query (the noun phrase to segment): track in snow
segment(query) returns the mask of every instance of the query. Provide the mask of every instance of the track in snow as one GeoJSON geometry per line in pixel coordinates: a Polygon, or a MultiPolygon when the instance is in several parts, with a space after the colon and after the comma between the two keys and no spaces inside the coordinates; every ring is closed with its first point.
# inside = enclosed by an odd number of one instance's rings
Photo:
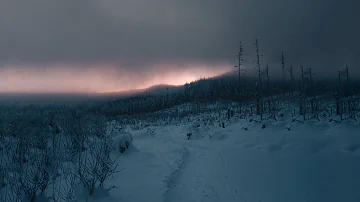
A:
{"type": "Polygon", "coordinates": [[[168,189],[164,196],[164,202],[178,202],[182,201],[193,202],[191,201],[198,202],[206,201],[211,202],[220,201],[219,197],[215,188],[208,180],[208,176],[207,169],[204,165],[204,161],[206,160],[206,154],[209,150],[205,148],[198,145],[194,145],[190,141],[185,147],[187,152],[184,156],[183,162],[176,171],[174,175],[171,176],[169,180],[166,184],[168,189]]]}
{"type": "MultiPolygon", "coordinates": [[[[145,187],[152,198],[148,197],[135,201],[159,201],[170,202],[187,201],[191,202],[212,201],[226,201],[230,202],[241,201],[255,202],[262,201],[277,201],[281,202],[294,201],[345,201],[358,202],[360,198],[358,190],[360,186],[360,177],[357,171],[360,167],[358,151],[360,147],[357,131],[359,127],[354,127],[351,131],[347,127],[339,128],[333,128],[330,132],[324,127],[311,126],[311,130],[304,126],[293,131],[281,130],[275,127],[265,130],[250,130],[239,135],[235,132],[241,125],[225,130],[215,130],[211,134],[219,136],[227,136],[227,138],[198,139],[187,141],[181,130],[169,129],[157,133],[150,139],[146,138],[136,143],[142,156],[145,151],[154,155],[154,159],[160,167],[143,176],[152,184],[145,187]]],[[[135,161],[136,168],[144,168],[133,173],[147,173],[147,167],[140,167],[135,161]]],[[[133,187],[139,187],[140,183],[134,183],[133,187]]],[[[139,195],[132,196],[131,201],[139,195]]]]}

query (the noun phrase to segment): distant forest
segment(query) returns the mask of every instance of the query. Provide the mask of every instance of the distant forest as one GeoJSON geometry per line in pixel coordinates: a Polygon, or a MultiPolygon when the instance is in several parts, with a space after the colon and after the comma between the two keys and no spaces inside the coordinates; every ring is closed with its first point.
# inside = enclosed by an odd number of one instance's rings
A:
{"type": "Polygon", "coordinates": [[[242,68],[244,63],[243,48],[241,42],[239,47],[237,68],[236,70],[220,76],[212,78],[203,78],[193,82],[180,86],[155,86],[144,92],[124,98],[111,100],[101,105],[92,107],[90,111],[102,114],[111,117],[121,115],[135,115],[154,112],[187,103],[192,103],[205,106],[209,103],[221,100],[225,100],[240,103],[245,103],[254,102],[257,116],[264,113],[266,103],[264,101],[280,95],[291,97],[294,105],[298,105],[298,112],[301,116],[306,113],[307,100],[315,108],[316,103],[318,103],[320,98],[325,101],[336,101],[336,112],[339,116],[342,112],[354,110],[358,100],[349,99],[351,97],[359,94],[360,82],[358,79],[350,78],[351,70],[346,64],[333,78],[317,78],[312,69],[300,65],[297,67],[301,70],[299,75],[295,75],[293,71],[295,67],[292,66],[286,67],[285,63],[284,54],[281,55],[281,62],[279,66],[282,70],[282,75],[272,77],[267,65],[264,69],[260,65],[260,58],[259,53],[258,42],[256,39],[256,76],[245,74],[242,68]]]}

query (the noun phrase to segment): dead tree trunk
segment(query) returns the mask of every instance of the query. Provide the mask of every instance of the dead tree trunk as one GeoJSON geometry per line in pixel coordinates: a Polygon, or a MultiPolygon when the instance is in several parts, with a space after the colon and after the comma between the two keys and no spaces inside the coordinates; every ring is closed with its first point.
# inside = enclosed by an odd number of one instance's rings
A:
{"type": "Polygon", "coordinates": [[[261,89],[262,85],[261,84],[261,74],[262,74],[261,70],[260,61],[259,48],[258,43],[258,39],[255,40],[256,50],[257,63],[258,73],[258,83],[256,85],[257,92],[256,101],[256,113],[261,116],[261,121],[262,119],[262,115],[261,103],[261,97],[260,99],[261,93],[261,89]]]}
{"type": "Polygon", "coordinates": [[[304,69],[302,65],[301,66],[301,86],[299,92],[299,111],[300,115],[304,115],[303,99],[304,87],[304,69]]]}
{"type": "Polygon", "coordinates": [[[286,78],[285,73],[285,65],[284,58],[285,60],[284,55],[282,51],[281,61],[282,59],[282,84],[285,85],[285,76],[286,78]]]}

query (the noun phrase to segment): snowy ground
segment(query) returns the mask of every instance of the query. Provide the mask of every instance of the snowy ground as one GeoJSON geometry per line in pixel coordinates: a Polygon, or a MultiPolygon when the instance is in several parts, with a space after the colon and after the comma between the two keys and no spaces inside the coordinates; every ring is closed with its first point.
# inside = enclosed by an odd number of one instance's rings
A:
{"type": "Polygon", "coordinates": [[[119,160],[120,167],[125,169],[115,175],[106,184],[119,187],[109,192],[109,196],[101,201],[139,202],[143,201],[152,202],[202,202],[222,201],[265,202],[313,202],[317,201],[336,202],[340,201],[353,202],[360,202],[360,125],[356,123],[344,122],[340,124],[331,122],[297,124],[293,125],[290,131],[286,129],[289,123],[279,121],[268,125],[264,130],[259,123],[250,124],[242,122],[229,125],[225,128],[214,127],[216,126],[195,128],[191,126],[176,126],[156,127],[153,134],[149,134],[149,129],[135,130],[130,130],[134,137],[133,146],[119,160]],[[188,141],[186,134],[191,131],[194,135],[188,141]],[[241,129],[246,125],[248,130],[241,129]]]}

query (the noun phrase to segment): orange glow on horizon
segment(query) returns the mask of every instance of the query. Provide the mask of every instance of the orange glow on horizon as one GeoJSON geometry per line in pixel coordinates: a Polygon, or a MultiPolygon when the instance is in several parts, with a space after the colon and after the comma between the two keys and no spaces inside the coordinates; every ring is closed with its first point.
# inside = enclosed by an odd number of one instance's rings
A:
{"type": "Polygon", "coordinates": [[[177,85],[182,85],[188,82],[194,81],[200,78],[217,76],[230,70],[227,65],[220,65],[214,66],[197,64],[195,65],[155,65],[147,69],[143,68],[127,70],[127,68],[117,68],[113,65],[95,65],[83,67],[79,66],[57,65],[44,67],[32,66],[6,66],[0,69],[0,93],[97,93],[123,91],[138,89],[143,89],[151,86],[160,84],[177,85]]]}

